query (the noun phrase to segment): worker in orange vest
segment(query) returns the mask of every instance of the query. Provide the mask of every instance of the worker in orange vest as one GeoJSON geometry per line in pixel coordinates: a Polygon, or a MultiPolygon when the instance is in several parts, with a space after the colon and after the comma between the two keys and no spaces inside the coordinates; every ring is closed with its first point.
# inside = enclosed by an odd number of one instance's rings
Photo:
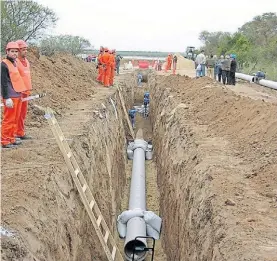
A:
{"type": "MultiPolygon", "coordinates": [[[[19,41],[16,41],[19,47],[18,57],[16,61],[19,72],[24,82],[25,86],[27,90],[26,92],[22,92],[22,98],[26,98],[30,95],[32,88],[30,69],[30,64],[26,57],[27,53],[27,49],[28,47],[26,42],[22,40],[17,40],[19,41]]],[[[28,105],[28,101],[24,101],[21,106],[21,110],[18,123],[17,128],[15,135],[22,140],[31,139],[31,136],[25,134],[25,120],[27,115],[28,105]]]]}
{"type": "Polygon", "coordinates": [[[98,66],[98,72],[97,81],[101,83],[105,82],[104,81],[104,70],[102,62],[102,56],[104,52],[104,47],[102,46],[101,45],[100,50],[98,56],[98,63],[97,68],[98,66]]]}
{"type": "Polygon", "coordinates": [[[171,70],[171,65],[172,63],[171,56],[172,55],[168,54],[166,64],[166,71],[169,70],[171,70]]]}
{"type": "Polygon", "coordinates": [[[109,87],[110,85],[111,66],[111,56],[110,56],[108,48],[104,48],[104,54],[102,56],[102,62],[104,70],[104,85],[105,87],[109,87]]]}
{"type": "Polygon", "coordinates": [[[20,74],[16,63],[16,59],[18,55],[19,47],[16,42],[9,42],[6,47],[6,51],[7,57],[2,61],[1,66],[1,95],[3,99],[4,104],[4,108],[2,121],[1,138],[1,142],[2,148],[12,148],[22,143],[20,139],[16,139],[15,134],[16,131],[21,109],[21,100],[22,92],[27,91],[23,80],[20,74]]]}
{"type": "Polygon", "coordinates": [[[113,86],[115,74],[116,67],[115,54],[115,49],[113,49],[112,51],[111,49],[110,56],[111,69],[110,82],[110,86],[113,86]]]}

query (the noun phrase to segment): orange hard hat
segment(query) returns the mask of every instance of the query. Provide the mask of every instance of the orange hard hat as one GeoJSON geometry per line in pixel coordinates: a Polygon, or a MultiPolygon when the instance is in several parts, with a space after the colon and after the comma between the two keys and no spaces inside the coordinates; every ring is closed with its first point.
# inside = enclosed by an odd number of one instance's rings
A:
{"type": "Polygon", "coordinates": [[[6,47],[6,50],[11,49],[19,49],[18,43],[16,42],[9,42],[6,47]]]}
{"type": "Polygon", "coordinates": [[[21,50],[21,48],[27,48],[28,47],[27,43],[23,40],[17,40],[16,42],[21,50]]]}

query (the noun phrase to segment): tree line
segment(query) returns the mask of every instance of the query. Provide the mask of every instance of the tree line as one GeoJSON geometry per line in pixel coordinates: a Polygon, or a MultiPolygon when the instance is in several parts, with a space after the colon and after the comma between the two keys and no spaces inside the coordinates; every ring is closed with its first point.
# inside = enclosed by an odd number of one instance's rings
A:
{"type": "Polygon", "coordinates": [[[11,41],[22,39],[28,42],[29,44],[38,45],[42,54],[47,55],[51,55],[57,52],[67,52],[75,55],[83,52],[87,48],[91,47],[91,43],[86,39],[80,36],[66,35],[48,36],[46,31],[55,26],[58,18],[54,11],[32,0],[28,1],[12,0],[1,1],[1,51],[4,52],[6,44],[11,41]]]}
{"type": "Polygon", "coordinates": [[[255,17],[250,21],[244,24],[234,33],[218,31],[220,32],[214,32],[202,31],[199,36],[199,38],[204,45],[203,48],[207,54],[214,54],[221,55],[233,53],[237,55],[237,59],[239,64],[239,70],[244,73],[251,74],[260,70],[266,72],[267,78],[277,81],[277,75],[277,18],[276,13],[269,12],[255,17]]]}

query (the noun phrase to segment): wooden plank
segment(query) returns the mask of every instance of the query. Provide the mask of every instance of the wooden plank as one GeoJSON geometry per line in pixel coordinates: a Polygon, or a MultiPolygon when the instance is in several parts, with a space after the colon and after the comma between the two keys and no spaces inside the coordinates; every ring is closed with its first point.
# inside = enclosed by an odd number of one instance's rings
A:
{"type": "Polygon", "coordinates": [[[99,227],[101,223],[102,219],[102,215],[100,215],[97,220],[97,226],[99,227]]]}
{"type": "Polygon", "coordinates": [[[87,185],[85,183],[82,188],[82,189],[84,193],[87,189],[87,185]]]}
{"type": "Polygon", "coordinates": [[[125,104],[120,88],[118,88],[118,92],[120,100],[125,116],[125,117],[127,121],[130,132],[131,135],[134,140],[135,137],[134,130],[133,130],[128,114],[126,109],[125,104]]]}
{"type": "Polygon", "coordinates": [[[94,199],[93,201],[92,199],[91,202],[89,204],[90,209],[92,210],[95,203],[94,199]]]}
{"type": "Polygon", "coordinates": [[[115,257],[117,249],[114,245],[113,247],[112,254],[112,260],[115,260],[115,257]]]}
{"type": "Polygon", "coordinates": [[[105,243],[107,243],[109,235],[109,231],[106,231],[104,238],[105,243]]]}

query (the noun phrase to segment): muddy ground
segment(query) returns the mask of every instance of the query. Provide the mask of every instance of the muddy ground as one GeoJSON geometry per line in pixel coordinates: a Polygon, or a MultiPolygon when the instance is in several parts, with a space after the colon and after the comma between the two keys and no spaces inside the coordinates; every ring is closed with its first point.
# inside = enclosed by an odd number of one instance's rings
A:
{"type": "MultiPolygon", "coordinates": [[[[276,146],[277,142],[276,93],[251,86],[230,90],[208,78],[193,79],[183,76],[154,75],[152,72],[143,88],[136,87],[134,74],[119,75],[116,80],[122,88],[127,108],[142,101],[143,92],[149,89],[151,97],[151,114],[148,120],[137,117],[137,128],[143,128],[146,139],[152,139],[154,147],[154,160],[147,163],[147,203],[149,210],[153,210],[163,218],[162,240],[158,243],[155,260],[181,261],[192,260],[235,260],[277,260],[277,207],[276,146]]],[[[47,96],[39,101],[31,101],[27,129],[34,139],[11,151],[2,151],[2,226],[11,234],[2,235],[2,259],[18,261],[65,261],[106,260],[88,216],[84,209],[59,149],[43,115],[34,105],[43,107],[50,106],[57,112],[57,118],[109,226],[120,246],[124,243],[118,239],[115,226],[116,218],[127,207],[131,167],[131,162],[126,159],[126,140],[130,135],[121,105],[115,88],[106,89],[95,82],[95,69],[93,65],[68,56],[40,57],[33,55],[31,59],[35,92],[47,91],[47,96]],[[116,112],[111,103],[111,97],[116,105],[116,112]]],[[[184,60],[184,65],[177,69],[180,74],[191,69],[184,60]]]]}

